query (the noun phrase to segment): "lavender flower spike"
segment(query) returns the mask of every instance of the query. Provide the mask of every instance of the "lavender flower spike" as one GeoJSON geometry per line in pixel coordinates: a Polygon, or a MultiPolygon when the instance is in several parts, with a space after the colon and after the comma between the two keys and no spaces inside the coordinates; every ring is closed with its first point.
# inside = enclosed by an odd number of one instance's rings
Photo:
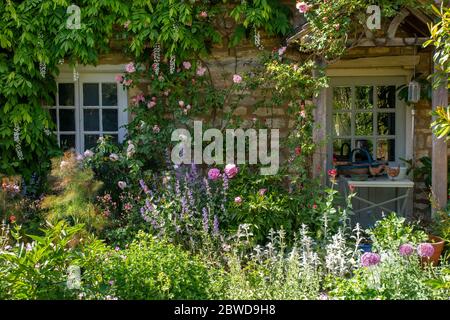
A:
{"type": "Polygon", "coordinates": [[[209,217],[207,208],[203,207],[202,211],[203,213],[203,228],[206,233],[209,231],[209,217]]]}
{"type": "Polygon", "coordinates": [[[219,220],[217,215],[214,216],[213,229],[213,234],[217,236],[219,233],[219,220]]]}

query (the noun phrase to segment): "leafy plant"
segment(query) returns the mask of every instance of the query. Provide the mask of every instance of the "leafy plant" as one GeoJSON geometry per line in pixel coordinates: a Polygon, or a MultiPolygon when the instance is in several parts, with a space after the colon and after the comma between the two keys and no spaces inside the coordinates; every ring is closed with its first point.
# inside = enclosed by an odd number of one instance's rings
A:
{"type": "MultiPolygon", "coordinates": [[[[43,236],[28,235],[33,241],[29,243],[21,242],[20,227],[16,226],[11,235],[8,245],[3,245],[0,249],[0,271],[2,275],[0,282],[0,299],[75,299],[79,291],[70,289],[67,284],[69,266],[74,265],[82,268],[91,259],[84,254],[80,246],[84,246],[84,241],[78,237],[79,232],[83,229],[83,225],[68,226],[65,222],[61,221],[54,225],[49,225],[43,232],[43,236]]],[[[92,253],[103,245],[98,241],[90,242],[92,253]]]]}
{"type": "Polygon", "coordinates": [[[428,238],[425,232],[419,229],[418,226],[406,223],[406,219],[403,217],[399,217],[394,213],[392,213],[383,219],[376,222],[374,228],[367,231],[373,243],[373,248],[378,251],[389,250],[396,251],[401,245],[406,243],[417,244],[426,241],[428,238]]]}
{"type": "Polygon", "coordinates": [[[215,297],[211,282],[221,280],[210,278],[214,275],[203,262],[193,255],[172,244],[157,240],[151,235],[139,233],[135,241],[129,244],[128,248],[110,253],[102,268],[104,282],[109,282],[114,296],[118,298],[134,300],[139,299],[155,300],[166,299],[210,299],[215,297]]]}

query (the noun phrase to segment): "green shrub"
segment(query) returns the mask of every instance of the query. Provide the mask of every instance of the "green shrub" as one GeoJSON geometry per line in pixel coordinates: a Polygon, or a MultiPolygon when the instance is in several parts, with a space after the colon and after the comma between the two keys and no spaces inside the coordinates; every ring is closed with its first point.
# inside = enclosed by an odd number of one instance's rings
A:
{"type": "Polygon", "coordinates": [[[378,251],[392,250],[397,251],[400,245],[408,243],[417,244],[421,242],[425,242],[428,238],[425,232],[419,229],[414,225],[406,223],[406,219],[402,217],[398,217],[395,213],[392,213],[383,219],[376,222],[374,228],[367,231],[373,243],[373,248],[378,251]]]}
{"type": "Polygon", "coordinates": [[[120,299],[144,299],[148,300],[171,299],[206,299],[215,298],[211,285],[212,278],[208,267],[198,258],[176,246],[163,241],[158,241],[150,235],[140,232],[136,240],[131,243],[127,249],[114,251],[107,259],[103,267],[103,279],[112,285],[112,291],[114,296],[120,299]]]}

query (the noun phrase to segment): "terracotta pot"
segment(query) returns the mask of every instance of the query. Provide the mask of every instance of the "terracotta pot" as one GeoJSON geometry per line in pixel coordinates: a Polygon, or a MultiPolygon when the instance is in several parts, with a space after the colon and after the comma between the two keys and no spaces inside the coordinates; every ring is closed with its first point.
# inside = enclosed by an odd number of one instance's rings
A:
{"type": "Polygon", "coordinates": [[[432,257],[428,258],[422,258],[422,262],[426,263],[427,262],[432,262],[434,266],[438,265],[440,257],[444,248],[445,244],[445,240],[439,237],[431,235],[429,235],[429,240],[432,245],[434,249],[434,253],[432,257]]]}

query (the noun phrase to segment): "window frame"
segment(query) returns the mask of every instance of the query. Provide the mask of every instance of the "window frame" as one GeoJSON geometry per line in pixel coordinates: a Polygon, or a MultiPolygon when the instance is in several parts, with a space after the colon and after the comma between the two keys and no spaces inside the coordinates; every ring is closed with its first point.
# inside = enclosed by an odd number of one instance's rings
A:
{"type": "MultiPolygon", "coordinates": [[[[128,102],[128,98],[127,89],[124,89],[124,86],[116,82],[115,77],[118,73],[122,73],[123,68],[118,68],[118,72],[106,72],[102,70],[99,72],[95,72],[96,67],[91,67],[88,72],[79,72],[78,80],[74,82],[73,73],[63,72],[56,78],[57,91],[55,105],[46,108],[59,110],[56,113],[57,123],[54,132],[57,136],[59,146],[61,142],[61,134],[75,134],[75,150],[80,153],[85,152],[85,145],[84,136],[92,131],[84,131],[84,109],[96,109],[100,110],[99,115],[99,130],[91,133],[101,136],[111,134],[117,134],[119,143],[123,142],[126,136],[126,128],[124,127],[128,122],[128,114],[126,110],[128,102]],[[99,88],[99,106],[84,106],[83,99],[83,83],[97,83],[99,88]],[[59,83],[74,83],[74,96],[75,106],[59,106],[59,83]],[[101,92],[102,83],[115,83],[117,86],[117,106],[102,106],[102,96],[101,92]],[[75,109],[75,131],[66,132],[60,130],[60,120],[59,109],[75,109]],[[118,131],[103,131],[102,111],[100,111],[106,109],[116,109],[118,116],[118,131]]],[[[67,70],[67,65],[61,69],[67,70]]]]}
{"type": "Polygon", "coordinates": [[[332,168],[333,154],[333,144],[336,139],[351,140],[351,149],[356,148],[356,141],[362,139],[370,140],[373,144],[373,148],[372,157],[376,159],[378,143],[379,140],[386,140],[395,139],[395,162],[401,162],[400,158],[404,158],[411,153],[410,147],[411,143],[409,140],[413,138],[405,134],[409,126],[408,124],[409,114],[405,103],[399,99],[398,92],[398,88],[406,83],[405,77],[378,77],[339,77],[331,78],[329,87],[327,91],[326,103],[327,107],[327,127],[329,134],[328,138],[327,151],[328,156],[327,162],[328,168],[332,168]],[[378,95],[375,88],[378,86],[396,86],[396,109],[389,109],[379,108],[378,103],[378,95]],[[333,92],[335,87],[351,87],[351,105],[351,109],[335,111],[333,105],[333,92]],[[355,102],[356,87],[362,87],[369,86],[374,87],[373,94],[373,103],[374,107],[371,109],[356,109],[355,102]],[[368,136],[356,136],[356,116],[360,112],[373,112],[373,127],[372,134],[368,136]],[[350,135],[340,136],[335,136],[333,127],[334,113],[350,113],[351,127],[350,135]],[[380,135],[378,132],[378,115],[387,113],[395,113],[395,135],[380,135]]]}

